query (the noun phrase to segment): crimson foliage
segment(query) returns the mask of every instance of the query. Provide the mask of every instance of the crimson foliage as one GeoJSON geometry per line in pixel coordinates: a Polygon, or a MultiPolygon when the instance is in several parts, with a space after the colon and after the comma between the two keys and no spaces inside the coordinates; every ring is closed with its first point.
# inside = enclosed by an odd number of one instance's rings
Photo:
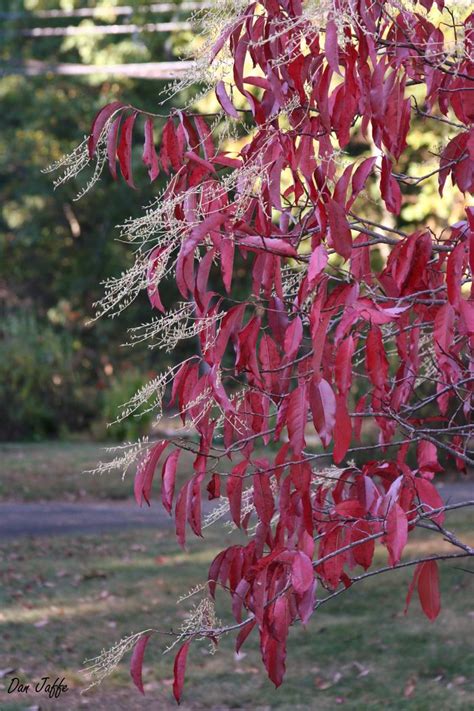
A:
{"type": "MultiPolygon", "coordinates": [[[[406,604],[416,587],[424,613],[433,620],[440,611],[437,560],[443,555],[400,563],[410,533],[420,524],[441,532],[455,546],[453,556],[474,554],[443,527],[446,508],[432,480],[450,462],[462,472],[472,460],[467,452],[473,367],[467,353],[474,331],[472,272],[474,260],[474,209],[466,206],[464,219],[436,233],[422,226],[410,235],[392,225],[403,207],[405,186],[419,186],[434,173],[413,177],[396,171],[403,158],[414,117],[442,123],[447,139],[436,170],[441,197],[448,177],[462,194],[474,188],[474,16],[463,20],[455,52],[448,48],[449,14],[435,25],[430,18],[434,0],[423,0],[408,10],[386,0],[337,0],[329,6],[322,26],[309,16],[300,0],[262,0],[243,9],[218,36],[208,58],[211,63],[227,50],[233,69],[232,87],[222,77],[214,88],[225,117],[251,125],[244,145],[235,157],[217,147],[209,118],[176,109],[165,123],[159,151],[154,142],[154,116],[118,102],[105,106],[94,121],[88,145],[91,159],[105,134],[109,169],[116,178],[117,159],[122,177],[132,186],[132,134],[140,113],[145,118],[143,160],[153,181],[162,171],[171,177],[162,199],[169,202],[169,234],[148,243],[144,280],[152,307],[166,316],[158,279],[171,273],[184,300],[192,304],[199,351],[173,372],[170,402],[199,435],[192,475],[175,495],[175,479],[180,451],[177,439],[162,440],[145,450],[135,478],[137,503],[151,503],[154,475],[162,457],[162,504],[175,517],[177,539],[184,546],[187,528],[202,536],[201,503],[204,485],[211,499],[228,499],[229,518],[248,535],[245,543],[224,549],[213,561],[208,574],[210,596],[220,587],[230,596],[235,625],[223,628],[202,627],[186,634],[175,661],[174,696],[180,699],[188,650],[195,637],[217,639],[224,631],[237,630],[237,650],[253,630],[259,635],[263,662],[276,687],[284,677],[287,635],[293,622],[306,623],[319,606],[368,576],[353,569],[371,569],[376,541],[386,547],[389,564],[378,573],[402,565],[417,565],[406,604]],[[233,295],[236,257],[245,259],[251,278],[247,299],[236,301],[233,295]],[[356,133],[372,145],[372,155],[360,161],[343,152],[356,133]],[[365,209],[369,197],[378,200],[380,221],[369,220],[365,209]],[[382,269],[374,268],[373,250],[384,244],[388,254],[382,269]],[[326,453],[310,451],[306,439],[313,429],[326,453]],[[423,88],[423,108],[409,98],[413,86],[423,88]],[[368,445],[361,434],[364,423],[379,439],[368,445]],[[332,456],[332,467],[317,463],[332,456]]],[[[141,665],[148,636],[140,639],[132,661],[132,677],[142,691],[141,665]]],[[[434,16],[443,17],[443,0],[437,0],[434,16]]]]}

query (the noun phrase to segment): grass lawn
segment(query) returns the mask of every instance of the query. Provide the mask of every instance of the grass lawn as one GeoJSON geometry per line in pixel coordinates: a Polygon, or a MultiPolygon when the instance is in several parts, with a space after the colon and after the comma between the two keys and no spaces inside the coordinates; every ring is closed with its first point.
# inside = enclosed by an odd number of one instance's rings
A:
{"type": "MultiPolygon", "coordinates": [[[[0,543],[2,578],[0,616],[0,684],[7,688],[13,675],[32,682],[46,675],[65,677],[70,690],[57,701],[0,693],[0,711],[10,711],[38,707],[43,711],[50,709],[130,710],[175,708],[172,698],[172,656],[161,656],[165,641],[156,636],[149,642],[144,665],[145,698],[133,688],[128,673],[129,655],[102,685],[81,696],[85,683],[79,671],[83,661],[128,634],[152,626],[167,630],[179,623],[191,601],[175,604],[179,595],[205,579],[209,561],[222,544],[222,530],[209,528],[206,545],[191,539],[188,554],[178,548],[171,533],[145,530],[94,536],[21,539],[0,543]]],[[[363,583],[316,613],[305,630],[299,625],[290,631],[286,681],[276,692],[266,677],[259,658],[254,632],[244,648],[244,658],[234,658],[232,637],[223,640],[217,653],[212,657],[204,643],[193,644],[189,654],[183,709],[312,709],[326,711],[337,709],[474,709],[474,577],[452,564],[442,567],[442,613],[433,625],[421,614],[415,594],[408,616],[402,615],[410,571],[397,571],[363,583]]],[[[435,550],[425,532],[408,548],[405,558],[435,550]]],[[[466,513],[459,514],[454,528],[474,542],[474,524],[466,513]]],[[[224,618],[228,597],[220,598],[217,613],[224,618]]],[[[387,554],[380,548],[380,563],[387,554]]]]}
{"type": "MultiPolygon", "coordinates": [[[[114,443],[79,442],[0,443],[0,501],[12,500],[25,501],[56,500],[79,501],[94,500],[118,500],[133,497],[133,478],[136,470],[130,469],[126,477],[122,479],[120,470],[116,470],[99,475],[89,473],[102,461],[112,460],[113,456],[105,450],[114,443]]],[[[181,473],[184,480],[187,465],[191,466],[192,455],[183,451],[181,458],[181,473]]]]}

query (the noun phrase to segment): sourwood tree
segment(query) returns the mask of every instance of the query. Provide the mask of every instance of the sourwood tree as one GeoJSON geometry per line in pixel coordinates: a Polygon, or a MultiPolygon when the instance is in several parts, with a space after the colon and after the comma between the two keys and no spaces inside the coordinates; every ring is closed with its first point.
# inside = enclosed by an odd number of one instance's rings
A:
{"type": "MultiPolygon", "coordinates": [[[[416,591],[423,611],[431,621],[440,613],[438,561],[473,557],[474,549],[449,529],[447,514],[474,501],[446,504],[435,483],[445,470],[463,472],[474,463],[470,451],[472,390],[474,210],[465,199],[474,189],[474,17],[465,4],[428,0],[401,4],[395,0],[270,0],[228,3],[217,0],[203,21],[208,36],[190,74],[172,86],[172,93],[198,83],[197,102],[163,115],[119,102],[108,104],[97,115],[86,143],[64,161],[68,178],[94,162],[93,183],[104,167],[134,188],[132,148],[141,139],[143,160],[152,182],[161,172],[168,176],[167,186],[141,217],[129,219],[120,232],[136,253],[133,268],[109,281],[97,313],[116,315],[145,289],[154,314],[149,322],[130,329],[129,340],[172,350],[181,339],[193,339],[195,352],[142,387],[119,414],[125,417],[150,408],[160,417],[163,407],[175,409],[183,427],[159,442],[142,441],[124,449],[116,464],[136,468],[134,491],[138,505],[154,505],[161,484],[161,503],[175,520],[177,540],[184,547],[188,530],[198,537],[209,523],[228,522],[242,531],[242,542],[223,549],[213,560],[193,614],[170,640],[175,652],[173,693],[180,702],[188,653],[200,639],[217,646],[220,636],[234,632],[238,651],[250,635],[258,635],[264,667],[276,687],[284,680],[287,637],[294,624],[308,625],[319,609],[370,578],[409,566],[414,570],[405,605],[416,591]],[[406,230],[404,206],[432,186],[436,180],[441,214],[406,230]],[[415,559],[403,554],[411,534],[420,527],[450,544],[449,550],[415,559]],[[412,132],[421,128],[442,137],[425,165],[415,167],[407,160],[412,132]],[[176,475],[183,448],[193,452],[193,471],[175,492],[176,475]],[[215,618],[214,596],[227,595],[235,622],[224,625],[215,618]],[[213,114],[199,112],[199,97],[214,91],[219,109],[213,114]],[[170,304],[166,284],[175,281],[182,300],[170,304]],[[376,545],[386,549],[386,564],[373,563],[376,545]]],[[[131,676],[143,692],[142,666],[146,645],[166,631],[151,627],[128,638],[92,663],[90,671],[98,680],[132,647],[131,676]]]]}

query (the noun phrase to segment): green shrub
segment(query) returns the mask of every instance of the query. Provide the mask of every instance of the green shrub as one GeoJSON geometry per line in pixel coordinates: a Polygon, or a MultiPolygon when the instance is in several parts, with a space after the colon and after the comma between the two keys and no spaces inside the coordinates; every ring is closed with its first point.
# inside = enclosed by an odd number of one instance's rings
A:
{"type": "Polygon", "coordinates": [[[0,328],[0,440],[31,439],[62,435],[71,430],[84,428],[92,415],[97,397],[94,388],[85,387],[80,378],[80,371],[74,351],[71,335],[65,330],[58,331],[47,322],[41,321],[32,313],[21,311],[5,315],[0,328]]]}
{"type": "Polygon", "coordinates": [[[132,441],[148,433],[153,419],[153,413],[133,414],[121,422],[116,421],[122,406],[135,394],[138,389],[144,385],[144,375],[138,369],[130,367],[112,378],[108,385],[102,390],[100,415],[92,427],[93,436],[97,439],[108,439],[116,441],[132,441]]]}

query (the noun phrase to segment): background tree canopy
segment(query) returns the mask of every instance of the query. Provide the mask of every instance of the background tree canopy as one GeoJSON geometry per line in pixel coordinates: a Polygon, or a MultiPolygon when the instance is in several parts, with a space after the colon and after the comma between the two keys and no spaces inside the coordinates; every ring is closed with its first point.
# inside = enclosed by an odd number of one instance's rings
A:
{"type": "MultiPolygon", "coordinates": [[[[148,203],[161,190],[160,180],[151,187],[137,155],[138,191],[130,191],[122,181],[114,184],[108,175],[82,201],[74,202],[79,185],[71,183],[54,192],[50,176],[41,171],[75,146],[80,135],[88,134],[92,117],[108,100],[119,99],[154,110],[165,82],[99,75],[83,76],[61,76],[52,72],[34,76],[25,75],[25,68],[32,60],[50,63],[112,64],[171,61],[193,38],[189,30],[133,34],[29,37],[21,33],[37,28],[98,25],[103,18],[51,18],[40,15],[47,9],[86,7],[82,2],[27,1],[3,3],[0,93],[3,114],[0,141],[0,306],[2,319],[0,347],[0,402],[0,439],[34,438],[90,428],[99,437],[107,434],[104,425],[115,405],[126,400],[137,387],[137,364],[144,373],[155,370],[157,355],[145,348],[121,348],[127,324],[139,322],[145,302],[138,300],[119,321],[104,319],[90,325],[94,302],[102,293],[101,281],[123,270],[130,263],[131,254],[117,239],[115,227],[148,203]]],[[[88,3],[89,8],[105,8],[103,19],[110,23],[142,24],[185,19],[189,11],[155,14],[138,10],[144,3],[133,0],[130,5],[138,8],[125,17],[115,15],[110,0],[88,3]]],[[[113,436],[136,435],[118,428],[113,436]]],[[[159,367],[164,366],[161,353],[159,367]]]]}

